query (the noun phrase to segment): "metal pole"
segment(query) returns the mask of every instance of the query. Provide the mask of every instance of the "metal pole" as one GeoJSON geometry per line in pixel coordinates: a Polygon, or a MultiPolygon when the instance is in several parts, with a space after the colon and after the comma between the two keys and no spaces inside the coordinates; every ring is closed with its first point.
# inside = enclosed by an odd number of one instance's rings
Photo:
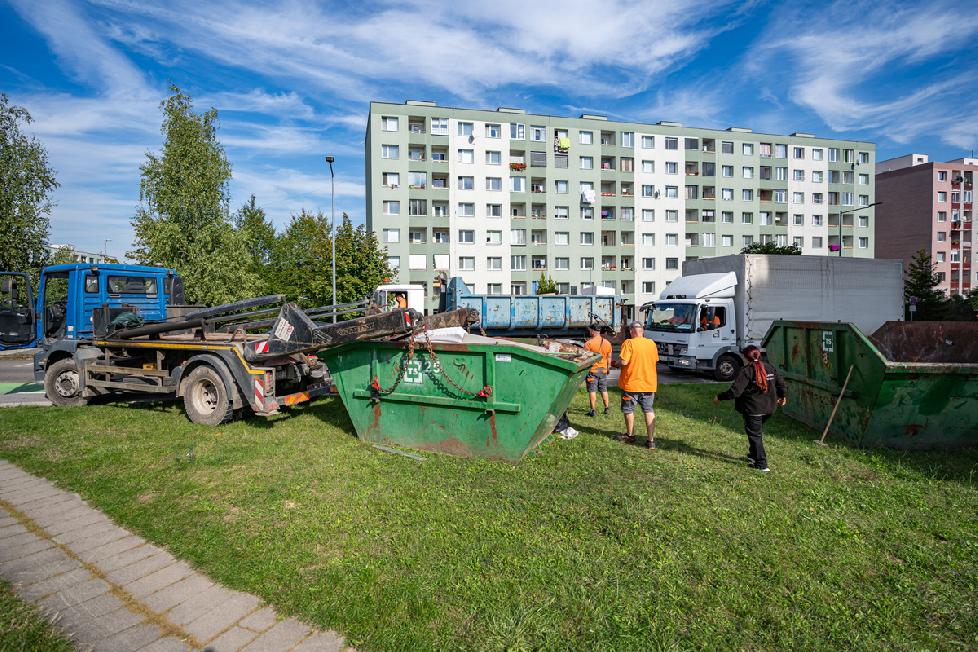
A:
{"type": "MultiPolygon", "coordinates": [[[[327,156],[326,161],[329,165],[331,177],[331,250],[332,294],[332,304],[337,305],[336,288],[336,238],[337,234],[335,220],[335,175],[333,169],[334,156],[327,156]]],[[[337,323],[337,316],[334,311],[333,318],[333,323],[337,323]]]]}

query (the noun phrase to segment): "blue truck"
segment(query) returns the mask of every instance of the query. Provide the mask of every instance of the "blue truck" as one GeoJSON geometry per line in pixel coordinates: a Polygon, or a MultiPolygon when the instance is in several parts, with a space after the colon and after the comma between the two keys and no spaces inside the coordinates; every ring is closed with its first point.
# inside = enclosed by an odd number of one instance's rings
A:
{"type": "Polygon", "coordinates": [[[619,298],[613,295],[477,295],[470,292],[461,277],[453,277],[448,280],[446,290],[441,297],[440,311],[450,311],[465,308],[477,310],[480,316],[479,324],[486,333],[493,335],[526,336],[542,335],[555,336],[584,336],[589,324],[596,323],[615,332],[619,329],[621,321],[618,306],[619,298]]]}
{"type": "MultiPolygon", "coordinates": [[[[216,426],[248,412],[264,416],[329,392],[327,370],[313,353],[344,342],[410,334],[420,323],[421,316],[412,309],[381,311],[362,302],[303,311],[276,294],[209,308],[184,305],[183,281],[174,269],[118,264],[69,264],[42,269],[35,299],[28,275],[0,271],[0,344],[5,348],[36,346],[34,374],[43,383],[47,397],[56,405],[81,405],[98,396],[181,398],[190,421],[216,426]],[[365,313],[360,317],[327,323],[316,322],[352,312],[365,313]]],[[[475,318],[473,313],[453,313],[431,320],[430,327],[464,325],[475,318]]]]}

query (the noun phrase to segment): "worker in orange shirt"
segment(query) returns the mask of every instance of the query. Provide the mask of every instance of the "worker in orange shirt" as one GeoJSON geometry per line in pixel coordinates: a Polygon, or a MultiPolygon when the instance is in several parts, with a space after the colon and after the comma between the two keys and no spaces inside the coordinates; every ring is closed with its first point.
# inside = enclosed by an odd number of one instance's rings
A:
{"type": "Polygon", "coordinates": [[[644,328],[641,322],[633,321],[629,326],[630,337],[622,345],[619,358],[612,366],[622,369],[618,384],[622,391],[621,407],[625,422],[626,431],[615,438],[626,443],[634,443],[634,414],[636,406],[640,407],[644,414],[647,434],[646,449],[656,449],[654,437],[655,427],[655,417],[653,405],[657,388],[657,369],[658,355],[656,343],[644,336],[644,328]]]}
{"type": "Polygon", "coordinates": [[[397,309],[405,309],[408,307],[408,303],[407,298],[405,294],[400,292],[395,294],[395,301],[397,309]]]}
{"type": "Polygon", "coordinates": [[[595,416],[597,393],[601,393],[604,409],[604,414],[608,414],[609,408],[609,398],[607,386],[612,354],[612,344],[601,335],[600,327],[596,324],[591,324],[589,328],[590,337],[585,343],[585,349],[592,352],[601,354],[601,358],[593,364],[586,378],[586,385],[589,396],[590,409],[587,415],[591,417],[595,416]]]}
{"type": "Polygon", "coordinates": [[[721,321],[720,317],[715,312],[712,318],[708,318],[708,311],[704,308],[701,312],[700,327],[704,329],[709,329],[711,330],[720,327],[721,321]]]}

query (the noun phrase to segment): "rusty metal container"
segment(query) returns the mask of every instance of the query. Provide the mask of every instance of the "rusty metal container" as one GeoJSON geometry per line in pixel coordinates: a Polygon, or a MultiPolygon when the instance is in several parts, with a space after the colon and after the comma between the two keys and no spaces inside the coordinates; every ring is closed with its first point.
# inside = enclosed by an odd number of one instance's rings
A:
{"type": "Polygon", "coordinates": [[[956,322],[887,322],[868,338],[853,324],[774,321],[763,342],[769,361],[784,374],[790,395],[785,413],[818,430],[823,430],[851,367],[851,377],[830,430],[829,438],[843,439],[856,446],[907,449],[951,449],[978,445],[978,323],[956,322]]]}
{"type": "Polygon", "coordinates": [[[469,457],[482,457],[517,462],[552,434],[555,423],[568,406],[581,381],[597,356],[579,349],[568,352],[552,352],[542,347],[468,334],[460,343],[390,342],[356,342],[320,352],[360,440],[469,457]]]}

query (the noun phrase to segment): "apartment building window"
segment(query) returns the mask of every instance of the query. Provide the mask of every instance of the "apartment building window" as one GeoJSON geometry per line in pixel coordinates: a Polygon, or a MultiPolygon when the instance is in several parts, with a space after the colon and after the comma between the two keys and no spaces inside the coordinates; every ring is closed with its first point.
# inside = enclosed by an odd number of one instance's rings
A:
{"type": "Polygon", "coordinates": [[[947,220],[947,212],[945,211],[938,211],[937,216],[938,221],[941,222],[946,222],[947,220]]]}
{"type": "Polygon", "coordinates": [[[678,198],[678,186],[668,186],[668,184],[665,188],[665,198],[678,198]]]}
{"type": "Polygon", "coordinates": [[[840,172],[837,170],[830,170],[829,173],[829,183],[840,183],[840,172]]]}
{"type": "MultiPolygon", "coordinates": [[[[490,271],[498,271],[502,270],[502,257],[487,257],[487,269],[490,271]]],[[[490,288],[494,285],[498,286],[498,292],[494,292],[490,291],[490,294],[501,294],[501,285],[498,284],[490,284],[490,288]]]]}
{"type": "Polygon", "coordinates": [[[594,266],[594,261],[593,257],[580,257],[580,269],[585,271],[589,270],[593,270],[594,266]]]}
{"type": "Polygon", "coordinates": [[[501,165],[501,151],[493,151],[489,150],[491,151],[486,151],[486,164],[496,166],[501,165]]]}
{"type": "Polygon", "coordinates": [[[569,232],[554,232],[554,246],[569,246],[569,232]]]}
{"type": "Polygon", "coordinates": [[[495,246],[502,244],[502,231],[498,230],[490,230],[486,232],[486,244],[495,246]]]}
{"type": "Polygon", "coordinates": [[[644,149],[654,149],[654,136],[643,135],[641,138],[641,147],[644,149]]]}
{"type": "Polygon", "coordinates": [[[804,192],[792,192],[792,203],[796,204],[800,204],[804,203],[804,192]]]}
{"type": "Polygon", "coordinates": [[[473,130],[474,126],[472,122],[457,122],[457,135],[461,137],[469,137],[473,135],[473,130]]]}
{"type": "Polygon", "coordinates": [[[559,168],[568,169],[569,157],[567,154],[563,154],[556,153],[554,156],[554,167],[559,168]]]}
{"type": "Polygon", "coordinates": [[[475,217],[475,204],[470,202],[459,202],[457,205],[457,212],[458,216],[463,217],[475,217]]]}
{"type": "Polygon", "coordinates": [[[869,153],[861,150],[858,154],[858,164],[869,164],[869,153]]]}
{"type": "Polygon", "coordinates": [[[726,154],[734,154],[734,143],[731,141],[721,141],[721,153],[726,154]]]}
{"type": "Polygon", "coordinates": [[[787,240],[788,236],[785,234],[779,234],[775,236],[775,243],[779,246],[787,246],[787,240]]]}
{"type": "MultiPolygon", "coordinates": [[[[447,229],[433,229],[432,236],[432,242],[436,244],[448,244],[450,240],[449,233],[447,229]]],[[[448,265],[440,266],[436,263],[436,267],[443,267],[448,265]]]]}
{"type": "Polygon", "coordinates": [[[400,266],[400,256],[388,256],[387,258],[388,266],[393,269],[398,269],[400,266]]]}
{"type": "Polygon", "coordinates": [[[383,242],[388,243],[400,243],[400,229],[383,229],[383,242]]]}
{"type": "Polygon", "coordinates": [[[546,167],[547,163],[547,157],[546,152],[532,151],[530,154],[530,163],[531,167],[546,167]]]}
{"type": "Polygon", "coordinates": [[[839,158],[839,148],[828,148],[828,158],[829,162],[838,162],[839,158]]]}
{"type": "Polygon", "coordinates": [[[752,245],[754,241],[754,239],[752,235],[746,235],[742,236],[742,246],[746,247],[752,245]]]}
{"type": "Polygon", "coordinates": [[[869,185],[869,175],[867,174],[859,174],[858,177],[858,184],[861,185],[869,185]]]}
{"type": "Polygon", "coordinates": [[[951,196],[951,202],[954,203],[960,203],[961,199],[960,192],[958,191],[952,191],[951,196]]]}
{"type": "Polygon", "coordinates": [[[678,162],[666,162],[665,173],[667,174],[674,175],[678,174],[678,162]]]}
{"type": "Polygon", "coordinates": [[[793,147],[793,159],[805,159],[804,152],[804,147],[793,147]]]}
{"type": "Polygon", "coordinates": [[[580,241],[581,245],[590,246],[594,244],[594,234],[591,232],[580,232],[580,241]]]}
{"type": "Polygon", "coordinates": [[[731,211],[721,211],[721,223],[732,224],[734,221],[734,213],[731,211]]]}
{"type": "Polygon", "coordinates": [[[502,177],[486,177],[486,190],[491,191],[498,192],[502,190],[502,177]]]}
{"type": "Polygon", "coordinates": [[[431,131],[432,135],[448,135],[449,126],[449,122],[448,118],[431,118],[431,131]]]}
{"type": "Polygon", "coordinates": [[[654,281],[642,281],[642,292],[648,294],[654,294],[656,291],[656,285],[654,281]]]}
{"type": "Polygon", "coordinates": [[[678,246],[679,242],[679,235],[676,233],[666,233],[665,236],[665,246],[678,246]]]}
{"type": "Polygon", "coordinates": [[[937,232],[936,237],[937,235],[937,241],[940,242],[945,242],[946,240],[947,233],[945,232],[937,232]]]}
{"type": "Polygon", "coordinates": [[[721,200],[732,201],[733,199],[733,188],[721,188],[721,200]]]}
{"type": "MultiPolygon", "coordinates": [[[[502,295],[502,283],[487,283],[487,295],[502,295]]],[[[495,268],[490,267],[490,270],[497,269],[501,269],[501,267],[495,268]]]]}
{"type": "Polygon", "coordinates": [[[710,232],[701,234],[701,246],[706,247],[716,247],[715,233],[708,233],[710,232]]]}
{"type": "Polygon", "coordinates": [[[666,258],[665,267],[668,270],[674,270],[679,269],[679,258],[666,258]]]}
{"type": "Polygon", "coordinates": [[[457,153],[457,159],[459,163],[463,163],[468,164],[474,163],[474,150],[470,149],[459,149],[457,153]]]}
{"type": "Polygon", "coordinates": [[[498,218],[502,217],[502,204],[496,204],[490,203],[486,205],[486,216],[490,218],[498,218]]]}
{"type": "Polygon", "coordinates": [[[788,180],[788,167],[775,167],[775,179],[781,181],[788,180]]]}
{"type": "Polygon", "coordinates": [[[383,144],[382,147],[382,158],[386,159],[395,160],[399,159],[399,145],[391,145],[383,144]]]}
{"type": "Polygon", "coordinates": [[[448,217],[449,214],[448,209],[448,202],[432,202],[433,215],[436,217],[448,217]]]}
{"type": "Polygon", "coordinates": [[[409,216],[422,216],[427,215],[427,200],[417,199],[411,199],[409,202],[409,216]]]}
{"type": "Polygon", "coordinates": [[[620,171],[625,172],[634,172],[634,159],[630,157],[622,157],[620,160],[620,171]]]}
{"type": "Polygon", "coordinates": [[[525,140],[525,125],[518,123],[510,123],[510,138],[517,140],[525,140]]]}
{"type": "Polygon", "coordinates": [[[804,226],[805,222],[805,216],[802,214],[794,214],[792,218],[794,226],[804,226]]]}
{"type": "Polygon", "coordinates": [[[594,170],[594,160],[592,156],[580,156],[580,169],[587,170],[594,170]]]}
{"type": "Polygon", "coordinates": [[[812,148],[812,160],[818,161],[822,161],[824,154],[823,149],[819,148],[812,148]]]}
{"type": "Polygon", "coordinates": [[[620,215],[622,221],[634,221],[634,207],[622,207],[620,215]]]}
{"type": "Polygon", "coordinates": [[[555,180],[555,192],[558,194],[568,194],[568,180],[555,180]]]}
{"type": "Polygon", "coordinates": [[[525,192],[525,177],[519,176],[511,176],[510,178],[511,184],[510,184],[512,192],[525,192]]]}
{"type": "Polygon", "coordinates": [[[816,214],[812,216],[812,226],[819,226],[817,227],[823,226],[824,222],[823,215],[816,214]]]}
{"type": "Polygon", "coordinates": [[[741,224],[753,224],[753,212],[747,211],[741,212],[741,224]]]}
{"type": "Polygon", "coordinates": [[[569,257],[554,257],[554,269],[563,271],[569,270],[569,257]]]}
{"type": "Polygon", "coordinates": [[[674,137],[665,137],[665,150],[678,150],[678,138],[674,137]]]}
{"type": "Polygon", "coordinates": [[[634,147],[634,132],[621,132],[621,146],[626,148],[630,148],[634,147]]]}
{"type": "Polygon", "coordinates": [[[769,226],[773,224],[773,220],[771,212],[767,211],[761,211],[759,214],[759,224],[762,226],[769,226]]]}
{"type": "Polygon", "coordinates": [[[655,257],[642,257],[642,269],[648,271],[652,271],[656,269],[655,262],[655,257]]]}
{"type": "Polygon", "coordinates": [[[868,228],[869,224],[869,217],[861,214],[858,218],[858,226],[862,228],[868,228]]]}
{"type": "Polygon", "coordinates": [[[655,222],[655,213],[654,209],[642,209],[642,214],[641,212],[643,222],[655,222]]]}
{"type": "Polygon", "coordinates": [[[859,202],[858,205],[860,207],[865,207],[869,206],[869,196],[860,194],[858,197],[859,202]]]}
{"type": "Polygon", "coordinates": [[[447,162],[447,149],[438,149],[432,146],[431,156],[431,160],[437,162],[447,162]]]}
{"type": "Polygon", "coordinates": [[[542,245],[546,244],[547,239],[546,238],[547,232],[544,230],[531,230],[531,245],[542,245]]]}
{"type": "Polygon", "coordinates": [[[794,181],[805,181],[805,171],[801,169],[793,169],[792,172],[792,177],[794,181]]]}
{"type": "Polygon", "coordinates": [[[753,189],[742,189],[742,201],[753,201],[753,189]]]}
{"type": "Polygon", "coordinates": [[[695,185],[685,185],[685,198],[691,200],[698,199],[699,195],[699,186],[695,185]]]}
{"type": "Polygon", "coordinates": [[[457,188],[460,190],[474,190],[474,176],[459,176],[457,179],[457,188]]]}
{"type": "Polygon", "coordinates": [[[742,154],[746,156],[752,156],[754,152],[754,148],[752,143],[742,143],[742,154]]]}
{"type": "Polygon", "coordinates": [[[459,269],[465,271],[471,271],[475,269],[475,257],[459,257],[459,269]]]}
{"type": "Polygon", "coordinates": [[[526,283],[522,281],[518,282],[513,282],[511,285],[511,294],[521,296],[526,294],[526,283]]]}
{"type": "Polygon", "coordinates": [[[546,141],[546,128],[543,126],[531,126],[530,131],[532,141],[541,142],[546,141]]]}
{"type": "Polygon", "coordinates": [[[526,255],[512,255],[511,258],[511,271],[526,271],[526,255]]]}
{"type": "Polygon", "coordinates": [[[501,138],[501,134],[502,130],[500,124],[487,123],[485,126],[485,134],[487,138],[501,138]]]}
{"type": "Polygon", "coordinates": [[[393,200],[389,201],[383,201],[383,210],[385,215],[400,215],[400,201],[393,200]]]}
{"type": "Polygon", "coordinates": [[[938,263],[942,263],[946,262],[946,252],[936,252],[936,262],[938,263]]]}
{"type": "Polygon", "coordinates": [[[460,230],[457,232],[458,238],[458,243],[463,244],[474,244],[474,238],[475,230],[460,230]]]}
{"type": "Polygon", "coordinates": [[[393,132],[397,132],[399,127],[399,118],[397,117],[384,116],[382,119],[382,127],[383,131],[393,132]]]}
{"type": "Polygon", "coordinates": [[[707,177],[715,177],[715,163],[707,162],[702,162],[702,176],[707,177]]]}
{"type": "Polygon", "coordinates": [[[749,179],[753,178],[754,174],[754,168],[749,166],[743,166],[742,169],[742,177],[745,179],[749,179]]]}
{"type": "Polygon", "coordinates": [[[699,149],[699,142],[698,138],[685,137],[684,140],[684,149],[687,150],[694,150],[694,151],[699,149]]]}
{"type": "Polygon", "coordinates": [[[646,246],[655,246],[655,233],[642,233],[641,245],[646,246]]]}
{"type": "Polygon", "coordinates": [[[582,206],[580,213],[581,218],[585,220],[592,220],[594,215],[593,211],[593,207],[589,206],[582,206]]]}
{"type": "Polygon", "coordinates": [[[823,171],[812,171],[812,176],[811,181],[817,183],[822,183],[824,179],[824,175],[823,171]]]}
{"type": "Polygon", "coordinates": [[[772,153],[772,145],[769,143],[759,143],[759,156],[766,158],[771,157],[772,153]]]}
{"type": "Polygon", "coordinates": [[[847,206],[853,206],[853,202],[854,194],[851,192],[842,192],[842,205],[847,206]]]}
{"type": "Polygon", "coordinates": [[[389,187],[398,187],[400,183],[400,177],[399,173],[385,172],[382,177],[382,181],[384,186],[389,187]]]}
{"type": "Polygon", "coordinates": [[[734,175],[734,167],[731,165],[721,165],[721,173],[722,177],[728,178],[732,178],[734,175]]]}
{"type": "Polygon", "coordinates": [[[579,143],[583,145],[589,145],[593,144],[593,131],[579,131],[579,143]]]}
{"type": "Polygon", "coordinates": [[[860,249],[864,249],[868,248],[869,242],[869,238],[864,236],[858,237],[858,246],[860,249]]]}
{"type": "Polygon", "coordinates": [[[773,201],[776,203],[787,203],[787,191],[783,189],[778,190],[774,190],[772,194],[773,201]]]}
{"type": "Polygon", "coordinates": [[[813,236],[811,240],[811,247],[814,249],[819,249],[823,248],[823,238],[820,236],[813,236]]]}
{"type": "Polygon", "coordinates": [[[409,262],[408,267],[412,270],[425,270],[427,267],[427,256],[423,254],[413,254],[409,255],[409,262]]]}
{"type": "Polygon", "coordinates": [[[823,193],[812,193],[812,202],[815,204],[822,204],[824,200],[824,196],[823,193]]]}
{"type": "Polygon", "coordinates": [[[947,171],[941,170],[940,169],[937,173],[938,181],[941,182],[946,182],[947,180],[947,171]]]}
{"type": "Polygon", "coordinates": [[[654,173],[655,170],[654,165],[654,161],[648,160],[642,160],[642,173],[654,173]]]}

